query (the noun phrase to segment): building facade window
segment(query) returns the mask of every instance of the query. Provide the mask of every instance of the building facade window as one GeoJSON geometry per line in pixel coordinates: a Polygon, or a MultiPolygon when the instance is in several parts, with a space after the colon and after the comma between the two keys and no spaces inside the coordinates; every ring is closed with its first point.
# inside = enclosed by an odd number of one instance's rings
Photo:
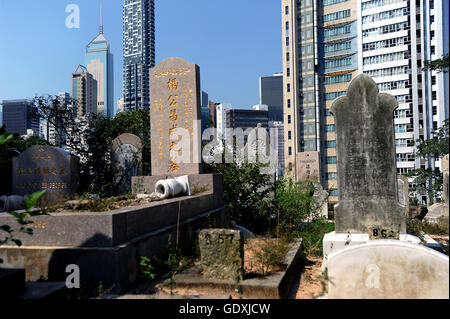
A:
{"type": "Polygon", "coordinates": [[[328,22],[341,19],[350,17],[351,11],[352,10],[348,9],[342,11],[330,13],[323,16],[323,22],[328,22]]]}
{"type": "Polygon", "coordinates": [[[337,163],[337,159],[336,156],[331,156],[326,158],[327,164],[335,164],[337,163]]]}
{"type": "Polygon", "coordinates": [[[342,91],[338,92],[330,92],[325,94],[325,100],[333,100],[341,96],[346,95],[346,91],[342,91]]]}

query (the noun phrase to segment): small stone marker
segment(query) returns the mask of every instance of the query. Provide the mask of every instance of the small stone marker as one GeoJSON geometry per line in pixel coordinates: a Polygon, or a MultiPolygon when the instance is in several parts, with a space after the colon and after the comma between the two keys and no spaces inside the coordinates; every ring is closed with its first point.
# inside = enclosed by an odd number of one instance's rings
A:
{"type": "Polygon", "coordinates": [[[118,193],[123,194],[131,191],[131,180],[133,176],[138,176],[142,174],[140,162],[142,162],[142,143],[140,138],[134,134],[125,133],[113,140],[111,150],[111,157],[112,165],[115,171],[114,183],[118,193]]]}
{"type": "Polygon", "coordinates": [[[449,154],[448,154],[443,158],[442,162],[443,168],[443,194],[442,196],[444,203],[448,205],[449,203],[449,158],[449,154]]]}
{"type": "Polygon", "coordinates": [[[399,203],[405,207],[406,216],[410,215],[409,214],[409,182],[407,177],[402,175],[398,175],[397,178],[398,198],[399,203]]]}
{"type": "Polygon", "coordinates": [[[78,186],[78,158],[59,148],[47,146],[34,146],[21,153],[18,157],[13,159],[13,180],[12,191],[14,195],[23,195],[31,194],[38,191],[46,190],[46,194],[41,198],[46,202],[51,203],[59,200],[72,198],[76,193],[78,186]]]}
{"type": "Polygon", "coordinates": [[[244,239],[240,231],[227,229],[204,229],[199,234],[199,244],[201,256],[201,262],[203,270],[203,275],[205,278],[212,279],[239,281],[243,279],[244,249],[244,239]]]}
{"type": "Polygon", "coordinates": [[[201,144],[200,77],[200,70],[198,66],[179,58],[170,58],[161,62],[155,67],[150,70],[151,123],[151,152],[152,176],[172,175],[192,175],[201,173],[201,144]]]}
{"type": "Polygon", "coordinates": [[[339,202],[335,207],[336,233],[366,233],[375,228],[385,232],[406,233],[406,228],[404,208],[397,201],[396,151],[394,141],[394,130],[393,111],[397,108],[398,104],[395,98],[389,94],[379,93],[376,83],[368,75],[360,74],[350,84],[346,96],[341,97],[334,101],[331,111],[335,118],[337,143],[339,202]]]}

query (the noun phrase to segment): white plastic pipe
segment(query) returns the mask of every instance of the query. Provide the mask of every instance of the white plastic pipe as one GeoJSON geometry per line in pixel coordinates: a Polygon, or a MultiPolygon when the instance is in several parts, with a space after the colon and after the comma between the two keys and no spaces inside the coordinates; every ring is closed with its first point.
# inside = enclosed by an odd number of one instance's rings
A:
{"type": "Polygon", "coordinates": [[[190,196],[191,194],[191,190],[189,181],[189,177],[187,175],[171,179],[161,180],[156,183],[155,188],[155,192],[159,198],[164,199],[173,198],[181,195],[185,195],[190,196]]]}

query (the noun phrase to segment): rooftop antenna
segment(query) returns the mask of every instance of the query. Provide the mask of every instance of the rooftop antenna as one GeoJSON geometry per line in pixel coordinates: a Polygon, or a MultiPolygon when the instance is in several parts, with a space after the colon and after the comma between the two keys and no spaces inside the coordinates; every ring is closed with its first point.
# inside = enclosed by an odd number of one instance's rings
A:
{"type": "Polygon", "coordinates": [[[100,0],[100,25],[99,30],[100,34],[103,34],[103,19],[102,0],[100,0]]]}

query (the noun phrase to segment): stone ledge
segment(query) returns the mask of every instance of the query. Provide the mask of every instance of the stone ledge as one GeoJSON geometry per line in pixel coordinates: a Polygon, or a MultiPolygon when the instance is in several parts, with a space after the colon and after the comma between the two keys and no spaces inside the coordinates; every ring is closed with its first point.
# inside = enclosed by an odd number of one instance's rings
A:
{"type": "Polygon", "coordinates": [[[183,273],[176,276],[175,279],[177,287],[190,288],[207,289],[219,293],[233,293],[237,290],[241,289],[242,293],[242,297],[253,299],[282,299],[287,298],[289,291],[291,287],[297,271],[302,261],[302,240],[299,239],[292,243],[290,249],[285,258],[286,269],[268,276],[252,279],[245,279],[238,283],[232,281],[222,280],[209,280],[201,276],[201,266],[196,266],[183,273]]]}
{"type": "MultiPolygon", "coordinates": [[[[106,212],[71,212],[53,213],[48,216],[40,216],[32,218],[35,226],[33,237],[24,234],[20,234],[16,237],[21,240],[24,246],[92,247],[113,247],[139,236],[177,223],[179,208],[181,212],[180,221],[184,221],[223,206],[216,202],[214,194],[206,194],[170,199],[140,206],[128,207],[106,212]]],[[[15,218],[7,214],[0,213],[0,225],[7,224],[14,228],[18,226],[15,218]]]]}
{"type": "Polygon", "coordinates": [[[190,218],[181,221],[179,227],[175,223],[138,236],[118,245],[110,247],[82,247],[30,246],[1,246],[0,251],[0,258],[4,260],[3,268],[25,268],[27,281],[45,280],[50,281],[65,281],[67,275],[65,269],[67,265],[74,264],[80,266],[81,278],[81,286],[84,291],[97,291],[99,283],[102,282],[105,289],[113,288],[112,293],[121,293],[126,292],[130,285],[136,281],[138,275],[139,261],[140,256],[156,256],[161,259],[167,258],[169,239],[173,244],[177,235],[177,229],[179,229],[179,248],[186,254],[191,252],[198,230],[213,227],[230,227],[229,208],[223,207],[202,213],[190,218]]]}

